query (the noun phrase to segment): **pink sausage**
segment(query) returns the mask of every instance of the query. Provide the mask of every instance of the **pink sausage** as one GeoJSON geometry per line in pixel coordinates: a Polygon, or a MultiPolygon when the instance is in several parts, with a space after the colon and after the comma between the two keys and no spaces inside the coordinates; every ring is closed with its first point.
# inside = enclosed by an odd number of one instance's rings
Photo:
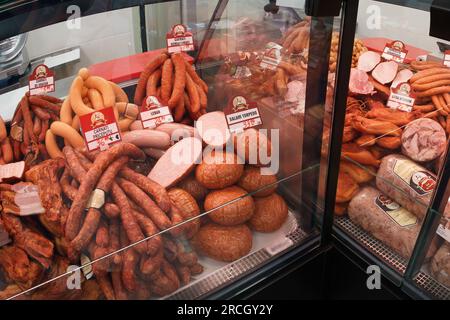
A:
{"type": "Polygon", "coordinates": [[[126,132],[123,135],[123,142],[130,143],[142,148],[149,148],[166,149],[170,147],[171,143],[170,137],[167,133],[159,131],[153,130],[136,130],[132,131],[126,132]]]}

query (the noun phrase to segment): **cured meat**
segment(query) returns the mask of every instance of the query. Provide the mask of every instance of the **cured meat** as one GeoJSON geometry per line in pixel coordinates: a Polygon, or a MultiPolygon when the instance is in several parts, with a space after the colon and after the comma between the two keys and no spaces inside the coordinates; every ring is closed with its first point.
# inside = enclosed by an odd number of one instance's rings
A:
{"type": "Polygon", "coordinates": [[[421,118],[409,123],[405,129],[401,137],[402,147],[402,153],[414,160],[420,162],[425,162],[433,160],[442,155],[445,150],[446,142],[446,133],[439,123],[429,118],[421,118]]]}
{"type": "Polygon", "coordinates": [[[407,69],[402,69],[404,70],[399,71],[396,76],[392,83],[391,87],[395,88],[401,83],[408,82],[414,74],[411,70],[407,69]]]}
{"type": "Polygon", "coordinates": [[[387,61],[389,62],[383,62],[377,65],[375,69],[372,72],[372,77],[377,81],[382,84],[386,84],[392,82],[395,78],[397,74],[398,70],[398,65],[396,62],[392,61],[387,61]]]}
{"type": "MultiPolygon", "coordinates": [[[[351,201],[348,208],[348,215],[353,222],[361,227],[367,232],[390,247],[403,257],[408,258],[412,253],[420,228],[419,220],[407,210],[376,189],[371,187],[364,187],[351,201]]],[[[436,248],[433,244],[434,249],[429,251],[429,256],[435,253],[436,248]]]]}
{"type": "Polygon", "coordinates": [[[214,146],[222,146],[226,144],[229,140],[231,136],[224,113],[220,111],[216,111],[214,112],[210,112],[203,115],[198,119],[195,126],[204,142],[209,145],[214,146]]]}
{"type": "MultiPolygon", "coordinates": [[[[420,219],[423,219],[427,211],[427,208],[431,200],[431,197],[436,184],[436,178],[434,174],[405,157],[401,155],[394,154],[386,156],[382,159],[380,167],[377,174],[376,184],[379,189],[401,205],[420,219]]],[[[449,207],[446,211],[450,209],[449,207]]]]}
{"type": "Polygon", "coordinates": [[[25,169],[25,164],[24,160],[19,162],[13,163],[0,166],[0,183],[12,183],[20,181],[23,176],[25,169]]]}
{"type": "Polygon", "coordinates": [[[440,248],[436,253],[431,261],[430,266],[431,272],[436,280],[440,282],[450,288],[450,243],[446,242],[440,248]]]}
{"type": "Polygon", "coordinates": [[[349,85],[349,90],[351,93],[358,94],[372,94],[374,90],[374,86],[373,85],[369,80],[369,78],[366,72],[359,70],[355,68],[352,68],[351,71],[349,85]]]}
{"type": "Polygon", "coordinates": [[[372,51],[368,51],[361,54],[361,55],[358,60],[358,62],[357,69],[358,69],[365,72],[369,72],[373,70],[381,61],[381,57],[379,53],[372,51]]]}
{"type": "Polygon", "coordinates": [[[150,172],[148,177],[162,186],[166,188],[174,185],[190,173],[194,167],[194,165],[199,163],[202,152],[202,144],[200,140],[196,138],[189,137],[183,139],[167,150],[167,151],[158,161],[150,172]]]}
{"type": "Polygon", "coordinates": [[[19,183],[10,187],[12,190],[1,191],[0,196],[4,212],[10,213],[21,216],[25,216],[30,215],[43,213],[46,211],[42,206],[39,195],[37,186],[30,183],[19,183]]]}

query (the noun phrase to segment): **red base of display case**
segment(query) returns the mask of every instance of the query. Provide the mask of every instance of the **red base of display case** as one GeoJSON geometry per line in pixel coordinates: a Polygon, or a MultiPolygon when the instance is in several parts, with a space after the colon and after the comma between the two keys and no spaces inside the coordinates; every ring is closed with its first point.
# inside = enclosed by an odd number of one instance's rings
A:
{"type": "MultiPolygon", "coordinates": [[[[116,59],[101,63],[95,64],[89,67],[91,74],[102,77],[108,80],[116,83],[120,83],[132,80],[137,79],[145,67],[153,58],[161,53],[165,49],[159,49],[151,51],[116,59]]],[[[191,63],[193,62],[193,58],[186,54],[184,54],[185,58],[191,63]]]]}
{"type": "MultiPolygon", "coordinates": [[[[382,53],[386,45],[387,44],[393,41],[392,39],[384,38],[364,38],[366,39],[361,39],[364,44],[369,50],[378,52],[382,53]]],[[[422,55],[426,55],[430,53],[425,50],[418,48],[415,47],[408,44],[405,44],[408,51],[406,58],[405,57],[405,62],[408,63],[417,59],[417,57],[421,56],[422,55]]]]}

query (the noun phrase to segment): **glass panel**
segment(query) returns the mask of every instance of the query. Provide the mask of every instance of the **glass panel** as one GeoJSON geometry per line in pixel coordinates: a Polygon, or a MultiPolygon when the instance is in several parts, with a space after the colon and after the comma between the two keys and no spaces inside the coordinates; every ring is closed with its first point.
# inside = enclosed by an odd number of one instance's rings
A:
{"type": "MultiPolygon", "coordinates": [[[[21,57],[31,57],[22,74],[8,78],[0,96],[5,107],[0,111],[8,124],[8,139],[2,153],[3,162],[14,162],[12,172],[0,186],[3,208],[0,221],[0,298],[29,299],[97,299],[202,298],[221,286],[236,284],[239,278],[269,263],[277,270],[277,256],[304,245],[303,255],[319,245],[320,213],[318,181],[327,164],[320,161],[326,99],[328,87],[327,116],[331,116],[332,77],[328,77],[328,55],[333,27],[333,18],[310,19],[298,8],[268,8],[265,1],[221,1],[205,7],[204,2],[180,1],[145,6],[144,13],[136,7],[83,17],[79,20],[47,26],[30,32],[21,57]],[[54,72],[56,91],[39,96],[26,94],[29,76],[42,61],[54,72]],[[189,40],[191,32],[195,49],[187,54],[166,54],[166,34],[170,43],[189,40]],[[188,28],[169,29],[176,24],[184,24],[188,28]],[[146,42],[150,51],[140,53],[146,42]],[[73,23],[81,28],[70,29],[73,23]]],[[[37,81],[48,81],[50,73],[40,67],[37,81]]]]}
{"type": "MultiPolygon", "coordinates": [[[[437,175],[445,153],[450,132],[450,119],[447,111],[450,100],[445,100],[447,87],[439,88],[442,84],[431,81],[428,85],[426,77],[435,72],[447,74],[449,69],[444,65],[444,54],[435,43],[442,40],[429,36],[430,13],[419,9],[390,4],[397,1],[360,1],[347,106],[335,212],[337,227],[385,264],[400,275],[404,273],[414,248],[437,182],[437,175]]],[[[429,249],[426,260],[432,259],[435,247],[429,249]]],[[[421,1],[410,1],[415,4],[421,1]]]]}

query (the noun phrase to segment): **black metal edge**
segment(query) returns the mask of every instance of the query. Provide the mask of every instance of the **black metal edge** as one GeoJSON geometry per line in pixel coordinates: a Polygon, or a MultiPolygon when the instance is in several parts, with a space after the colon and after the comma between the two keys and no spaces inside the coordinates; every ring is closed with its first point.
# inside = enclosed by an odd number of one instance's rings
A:
{"type": "MultiPolygon", "coordinates": [[[[311,17],[310,38],[306,83],[306,92],[304,118],[303,139],[303,148],[301,163],[302,168],[307,168],[321,163],[322,138],[324,129],[325,104],[328,81],[329,65],[329,61],[333,24],[333,17],[311,17]]],[[[314,172],[307,172],[301,175],[301,200],[306,206],[315,208],[315,212],[319,212],[320,177],[320,170],[314,170],[314,172]]],[[[314,225],[314,215],[305,217],[302,223],[302,228],[306,230],[314,225]]]]}
{"type": "Polygon", "coordinates": [[[404,281],[402,285],[402,290],[409,296],[413,299],[416,300],[433,300],[434,297],[424,290],[413,283],[409,281],[404,281]]]}
{"type": "Polygon", "coordinates": [[[413,279],[420,270],[425,260],[427,252],[436,234],[437,228],[447,205],[450,195],[450,144],[447,144],[447,148],[445,156],[445,160],[437,178],[438,182],[433,194],[432,199],[418,236],[416,242],[411,258],[405,273],[405,281],[409,283],[414,283],[413,279]]]}
{"type": "Polygon", "coordinates": [[[142,52],[144,52],[148,51],[147,33],[146,22],[146,18],[145,5],[141,4],[142,5],[139,5],[140,31],[141,45],[142,52]]]}
{"type": "Polygon", "coordinates": [[[244,299],[249,297],[279,279],[285,276],[290,268],[296,268],[307,263],[328,249],[320,245],[320,237],[318,235],[305,238],[302,243],[293,248],[289,248],[287,252],[273,257],[267,262],[263,264],[255,270],[237,277],[233,279],[231,284],[227,283],[215,289],[200,297],[198,299],[217,300],[244,299]]]}
{"type": "Polygon", "coordinates": [[[199,48],[196,53],[194,59],[194,64],[197,65],[199,58],[201,55],[204,49],[206,44],[210,41],[213,35],[215,30],[214,23],[221,20],[224,11],[228,4],[229,0],[219,0],[217,3],[210,20],[208,23],[205,34],[202,40],[201,40],[199,48]]]}
{"type": "Polygon", "coordinates": [[[0,6],[0,41],[16,35],[61,22],[65,21],[72,15],[67,13],[68,6],[75,5],[79,7],[81,16],[82,17],[105,12],[133,7],[137,6],[176,1],[174,0],[41,0],[39,1],[33,0],[27,1],[14,1],[14,3],[8,3],[0,6]]]}
{"type": "MultiPolygon", "coordinates": [[[[333,246],[339,253],[343,255],[363,272],[366,272],[368,266],[370,265],[377,264],[381,268],[382,283],[383,289],[387,290],[399,299],[409,299],[414,298],[403,290],[398,282],[402,279],[396,276],[392,277],[392,270],[379,259],[372,259],[375,257],[371,254],[366,254],[365,249],[358,245],[355,251],[355,244],[349,243],[353,240],[346,235],[344,236],[337,234],[343,230],[336,230],[333,236],[333,246]]],[[[328,266],[332,268],[334,266],[328,266]]]]}
{"type": "Polygon", "coordinates": [[[344,124],[345,122],[346,106],[350,73],[352,63],[353,45],[355,36],[359,1],[351,0],[346,0],[343,5],[343,12],[341,22],[341,34],[340,32],[338,59],[335,86],[334,102],[329,141],[328,158],[328,167],[325,188],[325,196],[322,239],[322,243],[329,243],[331,240],[336,195],[342,144],[344,124]]]}
{"type": "Polygon", "coordinates": [[[337,226],[333,226],[332,235],[333,243],[344,246],[349,250],[353,252],[357,257],[369,265],[376,265],[380,267],[382,275],[392,283],[396,286],[400,288],[403,282],[403,278],[401,274],[394,270],[381,259],[377,257],[371,253],[358,242],[337,226]]]}

